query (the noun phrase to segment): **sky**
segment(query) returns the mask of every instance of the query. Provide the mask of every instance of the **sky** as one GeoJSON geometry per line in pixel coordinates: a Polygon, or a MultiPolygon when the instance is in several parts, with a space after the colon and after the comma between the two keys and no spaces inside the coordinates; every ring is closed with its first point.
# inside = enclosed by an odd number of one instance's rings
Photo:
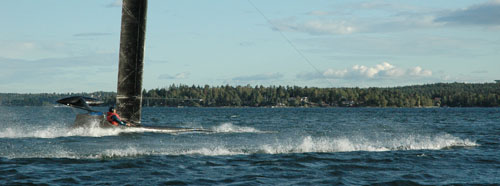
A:
{"type": "MultiPolygon", "coordinates": [[[[219,0],[202,1],[198,0],[149,0],[143,84],[144,89],[164,88],[174,84],[219,86],[224,85],[242,85],[330,87],[389,87],[447,82],[486,83],[500,78],[500,0],[425,0],[421,1],[381,0],[219,0]]],[[[118,58],[121,18],[121,1],[111,0],[4,0],[0,9],[0,93],[70,93],[102,91],[116,91],[118,71],[118,58]]]]}

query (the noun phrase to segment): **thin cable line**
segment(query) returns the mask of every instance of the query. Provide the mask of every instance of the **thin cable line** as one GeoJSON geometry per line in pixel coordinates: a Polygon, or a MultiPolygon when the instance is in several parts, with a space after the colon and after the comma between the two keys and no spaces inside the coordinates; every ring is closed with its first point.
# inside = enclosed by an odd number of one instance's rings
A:
{"type": "Polygon", "coordinates": [[[247,0],[255,9],[272,27],[276,28],[276,29],[279,33],[288,43],[309,65],[327,82],[333,87],[334,87],[333,83],[328,80],[312,63],[294,44],[293,43],[281,30],[276,27],[266,15],[256,6],[255,6],[251,0],[247,0]]]}

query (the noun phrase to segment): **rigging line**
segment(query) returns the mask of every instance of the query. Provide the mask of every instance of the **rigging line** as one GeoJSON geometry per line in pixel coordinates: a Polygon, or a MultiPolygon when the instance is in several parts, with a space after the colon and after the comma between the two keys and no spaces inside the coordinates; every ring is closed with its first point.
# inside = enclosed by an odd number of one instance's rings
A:
{"type": "Polygon", "coordinates": [[[247,0],[251,6],[253,6],[256,11],[274,28],[276,28],[276,29],[279,33],[287,42],[308,64],[329,84],[333,87],[334,87],[333,83],[326,78],[312,63],[294,44],[293,43],[281,30],[276,27],[268,17],[250,0],[247,0]]]}

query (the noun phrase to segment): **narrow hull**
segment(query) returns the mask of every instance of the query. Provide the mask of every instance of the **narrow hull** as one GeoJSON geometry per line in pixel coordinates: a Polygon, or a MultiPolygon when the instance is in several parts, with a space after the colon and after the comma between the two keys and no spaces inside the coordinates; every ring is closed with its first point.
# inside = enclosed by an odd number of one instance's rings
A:
{"type": "Polygon", "coordinates": [[[141,125],[127,126],[115,126],[108,122],[106,119],[104,114],[100,112],[91,112],[93,113],[79,114],[77,115],[74,123],[74,127],[92,128],[96,127],[103,128],[120,128],[125,129],[132,128],[145,129],[155,131],[163,131],[175,133],[190,132],[212,132],[209,130],[197,128],[180,128],[176,127],[158,126],[145,126],[141,125]]]}
{"type": "Polygon", "coordinates": [[[106,119],[104,114],[99,112],[92,112],[94,113],[79,114],[77,115],[74,123],[74,127],[83,127],[88,128],[99,127],[106,128],[112,126],[106,119]]]}

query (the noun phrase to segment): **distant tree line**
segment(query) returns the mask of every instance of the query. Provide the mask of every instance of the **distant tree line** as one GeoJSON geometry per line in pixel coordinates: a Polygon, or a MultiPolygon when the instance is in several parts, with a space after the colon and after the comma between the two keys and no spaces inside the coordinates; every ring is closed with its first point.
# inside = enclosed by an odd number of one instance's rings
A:
{"type": "MultiPolygon", "coordinates": [[[[181,106],[204,107],[431,107],[435,106],[464,107],[496,107],[500,105],[500,84],[496,83],[468,84],[464,83],[439,83],[433,84],[386,88],[325,88],[290,86],[238,86],[204,86],[172,85],[167,87],[143,91],[143,105],[159,107],[163,106],[174,107],[181,106]]],[[[0,105],[9,106],[35,106],[54,105],[55,101],[64,97],[79,95],[94,97],[104,101],[106,106],[115,104],[116,92],[95,92],[93,93],[65,94],[0,94],[0,105]]]]}

